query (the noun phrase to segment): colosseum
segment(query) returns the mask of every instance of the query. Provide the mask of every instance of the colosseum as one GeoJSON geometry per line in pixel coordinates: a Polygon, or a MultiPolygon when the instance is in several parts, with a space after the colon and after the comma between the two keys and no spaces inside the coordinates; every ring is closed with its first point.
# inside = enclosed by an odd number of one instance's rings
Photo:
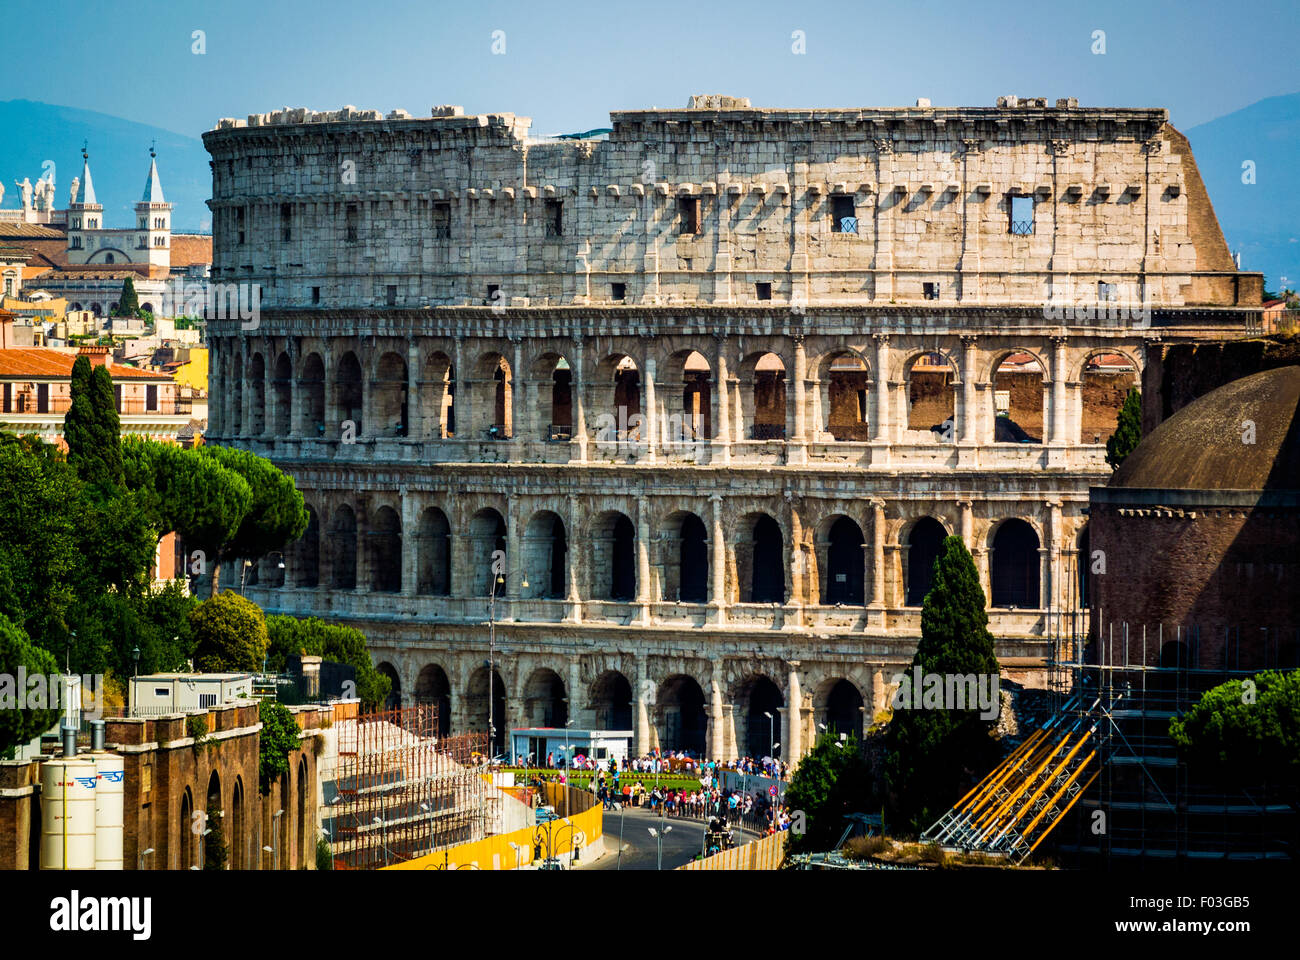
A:
{"type": "Polygon", "coordinates": [[[1126,392],[1170,343],[1235,338],[1259,323],[1262,276],[1237,270],[1186,141],[1162,109],[1080,108],[1075,100],[1007,97],[982,108],[759,109],[740,97],[692,97],[688,108],[613,112],[609,128],[566,137],[530,137],[528,118],[434,106],[431,115],[291,109],[221,122],[204,137],[213,170],[214,284],[261,291],[255,317],[209,321],[214,399],[207,440],[263,453],[294,476],[311,509],[304,539],[231,574],[268,611],[325,617],[361,627],[399,702],[436,701],[444,728],[493,731],[498,751],[508,729],[531,726],[630,729],[637,753],[655,748],[799,758],[823,727],[861,732],[887,704],[892,677],[912,659],[933,558],[944,535],[961,535],[976,559],[1006,677],[1040,686],[1063,641],[1087,630],[1080,557],[1087,556],[1088,489],[1109,477],[1104,445],[1126,392]]]}

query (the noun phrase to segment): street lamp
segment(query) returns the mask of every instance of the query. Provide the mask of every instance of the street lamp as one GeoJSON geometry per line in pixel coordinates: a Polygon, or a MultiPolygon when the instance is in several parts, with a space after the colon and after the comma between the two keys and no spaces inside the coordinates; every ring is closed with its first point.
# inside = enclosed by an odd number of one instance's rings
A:
{"type": "Polygon", "coordinates": [[[774,753],[776,746],[774,743],[774,717],[772,713],[768,711],[764,711],[764,715],[769,719],[769,742],[770,744],[769,755],[775,762],[775,757],[774,753]]]}
{"type": "Polygon", "coordinates": [[[155,848],[151,847],[138,854],[138,865],[137,869],[142,871],[144,869],[143,865],[143,861],[146,856],[149,856],[155,853],[155,848]]]}
{"type": "Polygon", "coordinates": [[[273,833],[274,855],[274,869],[278,871],[279,867],[278,851],[280,835],[279,818],[284,814],[285,810],[281,809],[273,813],[273,833]]]}
{"type": "Polygon", "coordinates": [[[647,828],[651,836],[656,838],[657,844],[657,870],[662,870],[662,844],[663,836],[672,831],[673,827],[665,825],[660,830],[653,827],[647,828]]]}
{"type": "MultiPolygon", "coordinates": [[[[498,587],[505,587],[505,574],[497,571],[490,581],[489,604],[489,652],[488,667],[489,671],[488,684],[488,731],[489,737],[488,750],[490,767],[495,750],[494,699],[495,687],[495,603],[498,587]]],[[[520,584],[522,588],[527,589],[529,585],[525,575],[520,584]]]]}

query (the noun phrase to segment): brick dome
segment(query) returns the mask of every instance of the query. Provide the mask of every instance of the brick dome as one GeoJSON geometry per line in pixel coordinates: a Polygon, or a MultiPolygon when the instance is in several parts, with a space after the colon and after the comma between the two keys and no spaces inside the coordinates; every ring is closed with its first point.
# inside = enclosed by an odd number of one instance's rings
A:
{"type": "Polygon", "coordinates": [[[1300,402],[1300,366],[1286,366],[1235,380],[1197,399],[1158,426],[1125,460],[1107,485],[1111,488],[1182,490],[1300,490],[1300,438],[1296,422],[1297,407],[1300,402]],[[1253,443],[1247,442],[1248,421],[1254,425],[1253,443]]]}

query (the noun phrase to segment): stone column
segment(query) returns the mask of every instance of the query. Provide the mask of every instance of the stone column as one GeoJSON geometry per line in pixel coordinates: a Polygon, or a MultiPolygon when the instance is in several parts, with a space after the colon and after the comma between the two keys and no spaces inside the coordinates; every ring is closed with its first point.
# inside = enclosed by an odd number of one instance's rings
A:
{"type": "Polygon", "coordinates": [[[313,437],[309,431],[306,435],[310,438],[337,440],[340,435],[340,427],[336,418],[336,396],[335,373],[333,359],[332,338],[326,338],[321,346],[321,354],[324,380],[323,385],[323,414],[322,418],[325,429],[319,437],[313,437]]]}
{"type": "Polygon", "coordinates": [[[1045,576],[1043,577],[1041,593],[1046,599],[1048,608],[1059,610],[1062,606],[1060,572],[1062,568],[1062,500],[1047,500],[1048,514],[1047,532],[1048,536],[1047,553],[1045,560],[1045,576]]]}
{"type": "Polygon", "coordinates": [[[532,427],[531,406],[528,401],[528,382],[523,370],[522,349],[522,337],[516,336],[511,338],[513,343],[511,394],[511,422],[510,435],[511,439],[522,437],[532,439],[534,435],[532,427]]]}
{"type": "Polygon", "coordinates": [[[711,414],[711,453],[711,462],[728,463],[731,433],[729,411],[728,380],[728,371],[725,351],[727,342],[726,337],[720,335],[715,338],[716,345],[714,371],[714,399],[711,414]]]}
{"type": "Polygon", "coordinates": [[[370,504],[363,497],[358,497],[355,503],[355,509],[357,536],[356,559],[356,593],[367,593],[371,591],[372,571],[372,560],[370,544],[371,538],[371,517],[370,504]]]}
{"type": "Polygon", "coordinates": [[[465,365],[465,354],[463,337],[457,337],[454,342],[453,354],[454,378],[454,393],[453,408],[456,428],[455,435],[456,439],[466,439],[472,436],[471,399],[471,391],[465,365]]]}
{"type": "Polygon", "coordinates": [[[977,443],[978,405],[976,396],[977,366],[977,355],[976,338],[972,336],[962,336],[963,353],[962,358],[962,404],[960,438],[963,443],[977,443]]]}
{"type": "Polygon", "coordinates": [[[520,595],[520,582],[525,575],[521,545],[522,508],[516,495],[507,499],[506,512],[507,533],[506,538],[506,556],[504,574],[506,578],[506,597],[511,600],[519,599],[520,595]]]}
{"type": "Polygon", "coordinates": [[[371,337],[371,342],[359,346],[358,353],[368,358],[361,364],[362,414],[357,436],[370,438],[383,435],[383,430],[375,421],[375,383],[377,376],[376,368],[378,348],[371,337]]]}
{"type": "Polygon", "coordinates": [[[275,357],[279,354],[275,351],[273,341],[269,340],[266,342],[267,358],[264,362],[263,393],[265,400],[263,407],[263,427],[262,436],[267,439],[276,438],[275,427],[278,417],[280,404],[275,378],[275,357]]]}
{"type": "Polygon", "coordinates": [[[885,520],[884,501],[880,499],[872,499],[872,569],[870,606],[879,608],[884,606],[884,581],[885,567],[884,558],[885,536],[885,520]]]}
{"type": "Polygon", "coordinates": [[[637,545],[637,573],[636,602],[641,606],[640,617],[642,623],[649,623],[651,596],[649,549],[649,505],[647,497],[639,496],[637,502],[636,537],[637,545]]]}
{"type": "Polygon", "coordinates": [[[657,453],[659,421],[655,388],[656,364],[653,355],[649,352],[652,346],[652,341],[645,337],[646,348],[642,404],[644,408],[643,425],[646,462],[655,462],[657,453]]]}
{"type": "Polygon", "coordinates": [[[1051,443],[1059,445],[1068,443],[1066,399],[1066,337],[1052,337],[1053,349],[1051,391],[1051,443]]]}
{"type": "Polygon", "coordinates": [[[802,754],[802,728],[803,724],[802,705],[802,697],[798,674],[799,660],[791,660],[789,664],[787,695],[787,707],[788,729],[786,734],[785,749],[781,755],[786,758],[793,770],[802,754]]]}
{"type": "Polygon", "coordinates": [[[710,597],[711,619],[718,624],[725,623],[727,614],[726,581],[726,546],[723,522],[723,497],[719,494],[712,494],[709,499],[712,507],[711,558],[710,563],[711,585],[710,597]]]}
{"type": "Polygon", "coordinates": [[[582,712],[583,697],[581,687],[580,657],[576,654],[568,656],[568,686],[567,690],[568,704],[568,718],[576,727],[583,722],[578,715],[582,712]]]}
{"type": "Polygon", "coordinates": [[[302,429],[304,404],[304,391],[300,380],[302,359],[302,346],[298,338],[290,338],[287,346],[290,359],[290,411],[288,437],[309,437],[308,432],[302,429]]]}
{"type": "Polygon", "coordinates": [[[408,345],[407,356],[407,394],[406,398],[407,410],[407,437],[422,439],[426,436],[425,413],[422,392],[420,388],[421,360],[420,346],[414,341],[408,345]]]}
{"type": "Polygon", "coordinates": [[[571,413],[573,437],[578,442],[578,462],[586,462],[588,441],[585,414],[584,396],[587,386],[584,378],[583,345],[581,337],[573,337],[573,355],[570,360],[571,376],[571,392],[572,408],[571,413]]]}
{"type": "Polygon", "coordinates": [[[723,670],[721,661],[714,660],[711,667],[711,698],[710,702],[707,759],[722,758],[725,754],[725,733],[723,723],[723,699],[722,684],[723,670]]]}
{"type": "Polygon", "coordinates": [[[892,442],[892,391],[889,373],[889,335],[877,333],[874,337],[875,343],[876,421],[872,435],[876,442],[892,442]]]}
{"type": "Polygon", "coordinates": [[[973,537],[973,505],[971,499],[958,500],[960,511],[960,535],[967,550],[972,552],[974,548],[973,537]]]}
{"type": "Polygon", "coordinates": [[[404,485],[399,488],[401,519],[401,533],[402,555],[400,559],[401,567],[401,593],[405,596],[412,596],[416,592],[418,569],[418,543],[416,533],[415,509],[416,505],[408,487],[404,485]]]}
{"type": "Polygon", "coordinates": [[[566,557],[567,571],[566,578],[568,610],[567,619],[573,622],[581,622],[581,596],[579,590],[580,568],[580,560],[583,555],[585,539],[579,535],[580,523],[579,500],[576,495],[568,495],[567,546],[566,557]]]}
{"type": "Polygon", "coordinates": [[[807,440],[806,380],[807,376],[807,360],[803,336],[793,338],[795,348],[793,377],[794,395],[793,439],[795,443],[805,444],[807,440]]]}
{"type": "Polygon", "coordinates": [[[635,685],[633,692],[634,702],[634,738],[633,751],[638,756],[645,756],[650,750],[650,731],[648,698],[653,698],[654,692],[648,677],[648,665],[644,655],[636,656],[635,685]]]}

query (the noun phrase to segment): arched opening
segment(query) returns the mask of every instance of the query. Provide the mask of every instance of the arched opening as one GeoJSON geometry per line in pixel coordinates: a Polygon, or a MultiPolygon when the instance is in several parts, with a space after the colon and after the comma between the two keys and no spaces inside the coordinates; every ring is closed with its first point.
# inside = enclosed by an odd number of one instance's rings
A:
{"type": "Polygon", "coordinates": [[[377,665],[376,671],[390,680],[390,691],[385,704],[385,709],[392,710],[402,709],[402,696],[400,679],[396,669],[392,664],[385,661],[377,665]]]}
{"type": "Polygon", "coordinates": [[[442,737],[449,735],[451,723],[451,686],[446,672],[437,664],[428,664],[419,672],[415,694],[416,705],[429,705],[435,708],[437,719],[436,724],[437,736],[442,737]]]}
{"type": "Polygon", "coordinates": [[[622,673],[610,670],[601,674],[592,685],[590,698],[595,715],[595,722],[597,729],[612,730],[633,730],[632,703],[632,691],[630,683],[622,673]]]}
{"type": "Polygon", "coordinates": [[[846,733],[854,736],[862,743],[865,719],[865,701],[857,687],[847,679],[839,678],[827,682],[816,699],[814,713],[820,729],[823,724],[826,731],[837,735],[846,733]]]}
{"type": "Polygon", "coordinates": [[[398,353],[386,352],[379,360],[374,388],[375,392],[373,402],[376,421],[375,435],[389,437],[404,437],[409,435],[408,404],[408,374],[406,361],[398,353]]]}
{"type": "Polygon", "coordinates": [[[688,603],[704,603],[708,601],[709,555],[707,530],[703,522],[697,515],[687,512],[678,512],[669,517],[665,536],[663,562],[665,576],[664,599],[688,603]]]}
{"type": "Polygon", "coordinates": [[[1105,444],[1115,431],[1119,413],[1130,390],[1139,387],[1138,373],[1134,364],[1122,354],[1098,353],[1088,358],[1083,367],[1081,379],[1082,404],[1079,442],[1085,444],[1105,444]]]}
{"type": "Polygon", "coordinates": [[[298,387],[302,396],[300,411],[301,420],[298,426],[298,432],[304,437],[311,439],[323,437],[325,433],[325,371],[323,362],[318,354],[310,353],[303,362],[298,387]]]}
{"type": "Polygon", "coordinates": [[[669,677],[660,687],[655,710],[656,727],[659,734],[661,750],[685,751],[697,758],[702,756],[705,749],[707,725],[704,695],[700,686],[693,678],[683,675],[669,677]]]}
{"type": "Polygon", "coordinates": [[[281,352],[275,361],[273,382],[273,393],[275,412],[273,431],[276,436],[285,437],[291,433],[292,393],[292,370],[290,358],[287,353],[281,352]]]}
{"type": "Polygon", "coordinates": [[[1013,352],[1004,356],[996,366],[993,378],[993,395],[995,410],[994,443],[1042,443],[1044,420],[1043,396],[1044,392],[1044,369],[1041,363],[1033,354],[1026,352],[1013,352]]]}
{"type": "Polygon", "coordinates": [[[552,670],[542,668],[534,671],[526,683],[524,693],[526,722],[529,727],[564,727],[569,717],[568,703],[564,684],[559,675],[552,670]]]}
{"type": "Polygon", "coordinates": [[[490,743],[492,757],[503,753],[507,725],[505,687],[499,673],[494,669],[491,674],[491,684],[486,665],[475,670],[470,679],[467,695],[467,713],[471,732],[485,732],[491,730],[490,743]]]}
{"type": "Polygon", "coordinates": [[[503,595],[509,572],[505,556],[507,531],[505,520],[494,508],[484,508],[474,515],[470,523],[470,546],[471,578],[474,596],[503,595]],[[494,570],[494,558],[502,560],[497,565],[499,570],[494,570]]]}
{"type": "Polygon", "coordinates": [[[635,527],[628,517],[616,511],[608,511],[596,521],[593,539],[593,592],[599,597],[616,601],[630,601],[637,595],[635,527]]]}
{"type": "Polygon", "coordinates": [[[741,377],[749,380],[750,388],[747,394],[742,394],[742,412],[749,429],[750,438],[757,441],[782,440],[786,439],[787,397],[787,384],[785,367],[781,358],[775,353],[763,353],[747,358],[741,365],[741,377]]]}
{"type": "Polygon", "coordinates": [[[737,576],[740,587],[740,602],[753,603],[784,603],[786,599],[785,586],[785,567],[783,537],[779,524],[767,514],[753,514],[743,519],[741,529],[746,533],[736,545],[736,560],[737,576]]]}
{"type": "Polygon", "coordinates": [[[428,507],[421,514],[418,536],[418,548],[417,592],[425,595],[449,596],[451,580],[450,557],[450,525],[445,513],[437,507],[428,507]]]}
{"type": "Polygon", "coordinates": [[[941,552],[943,541],[947,535],[941,524],[931,517],[923,517],[913,524],[908,536],[906,606],[920,607],[932,587],[934,565],[941,552]]]}
{"type": "Polygon", "coordinates": [[[183,792],[180,810],[180,816],[177,826],[178,835],[176,839],[179,852],[178,870],[188,870],[195,865],[195,834],[193,830],[194,818],[193,800],[190,789],[186,787],[183,792]]]}
{"type": "Polygon", "coordinates": [[[823,581],[823,603],[830,604],[862,605],[865,601],[864,578],[864,537],[860,526],[850,518],[841,516],[831,524],[826,541],[826,574],[823,581]]]}
{"type": "Polygon", "coordinates": [[[475,424],[473,437],[500,440],[508,439],[513,436],[513,371],[504,356],[495,352],[490,352],[479,359],[475,367],[475,377],[471,384],[472,392],[470,411],[475,424]]]}
{"type": "Polygon", "coordinates": [[[382,506],[374,513],[369,533],[370,563],[372,577],[371,590],[378,592],[396,593],[402,590],[402,550],[401,521],[395,510],[388,506],[382,506]]]}
{"type": "Polygon", "coordinates": [[[206,869],[217,869],[217,864],[228,857],[228,848],[225,837],[224,812],[220,777],[217,771],[213,770],[209,778],[204,808],[206,815],[202,822],[204,826],[197,841],[203,845],[202,866],[206,869]]]}
{"type": "Polygon", "coordinates": [[[303,535],[294,547],[293,552],[294,565],[293,586],[304,588],[314,588],[319,585],[320,567],[320,529],[319,516],[314,507],[307,505],[308,525],[303,535]]]}
{"type": "Polygon", "coordinates": [[[599,365],[596,380],[595,408],[599,414],[594,424],[597,442],[601,444],[615,444],[620,441],[639,441],[643,437],[642,425],[640,375],[635,361],[629,356],[620,354],[605,358],[599,365]]]}
{"type": "Polygon", "coordinates": [[[1075,588],[1076,594],[1074,606],[1078,609],[1087,609],[1091,598],[1090,583],[1092,560],[1091,556],[1089,527],[1085,524],[1078,534],[1076,542],[1077,547],[1075,588]]]}
{"type": "Polygon", "coordinates": [[[242,355],[236,351],[231,358],[230,383],[232,387],[230,433],[235,436],[243,435],[244,379],[244,369],[242,355]]]}
{"type": "Polygon", "coordinates": [[[1001,523],[993,540],[990,561],[992,596],[992,606],[1002,608],[1037,609],[1040,604],[1040,583],[1039,539],[1032,527],[1025,521],[1014,518],[1001,523]]]}
{"type": "Polygon", "coordinates": [[[712,438],[711,415],[711,376],[709,362],[700,352],[691,350],[678,352],[668,359],[664,373],[664,390],[666,421],[661,431],[669,450],[674,445],[706,440],[712,438]],[[680,384],[675,390],[673,383],[680,384]]]}
{"type": "Polygon", "coordinates": [[[421,407],[425,415],[428,426],[419,434],[443,439],[456,436],[456,420],[455,397],[456,393],[455,368],[450,358],[445,353],[433,352],[425,361],[423,379],[421,383],[422,399],[421,407]]]}
{"type": "Polygon", "coordinates": [[[826,429],[836,441],[866,441],[871,439],[869,425],[869,407],[870,375],[868,366],[862,358],[852,352],[844,351],[830,357],[824,366],[826,429]]]}
{"type": "Polygon", "coordinates": [[[534,394],[534,417],[541,430],[541,439],[545,441],[567,441],[572,438],[575,420],[573,400],[575,386],[570,365],[566,358],[556,353],[548,353],[537,359],[532,368],[532,378],[538,386],[534,394]]]}
{"type": "Polygon", "coordinates": [[[565,525],[558,515],[550,511],[540,511],[531,518],[526,528],[523,545],[524,559],[524,572],[529,582],[527,593],[533,597],[552,599],[563,599],[566,595],[567,543],[565,525]]]}
{"type": "Polygon", "coordinates": [[[308,818],[308,777],[305,757],[300,756],[297,771],[295,819],[298,830],[298,849],[297,864],[299,868],[305,867],[314,854],[314,818],[308,818]]]}
{"type": "Polygon", "coordinates": [[[743,736],[746,757],[782,756],[780,712],[783,705],[783,698],[777,685],[764,675],[750,678],[741,688],[739,699],[744,706],[745,730],[743,736]]]}
{"type": "Polygon", "coordinates": [[[250,869],[248,840],[245,836],[244,792],[241,778],[236,776],[232,790],[230,828],[228,840],[230,851],[230,866],[232,870],[250,869]]]}
{"type": "Polygon", "coordinates": [[[916,356],[905,369],[908,403],[908,416],[907,429],[913,431],[929,431],[939,442],[954,442],[956,438],[955,418],[957,369],[941,351],[916,356]]]}
{"type": "Polygon", "coordinates": [[[353,436],[362,436],[363,387],[361,366],[355,354],[349,350],[341,356],[337,368],[334,391],[335,402],[334,419],[340,426],[340,430],[344,430],[343,424],[351,422],[353,436]]]}
{"type": "Polygon", "coordinates": [[[335,589],[356,589],[357,554],[357,530],[355,513],[350,506],[343,504],[335,511],[330,534],[331,556],[331,587],[335,589]]]}

